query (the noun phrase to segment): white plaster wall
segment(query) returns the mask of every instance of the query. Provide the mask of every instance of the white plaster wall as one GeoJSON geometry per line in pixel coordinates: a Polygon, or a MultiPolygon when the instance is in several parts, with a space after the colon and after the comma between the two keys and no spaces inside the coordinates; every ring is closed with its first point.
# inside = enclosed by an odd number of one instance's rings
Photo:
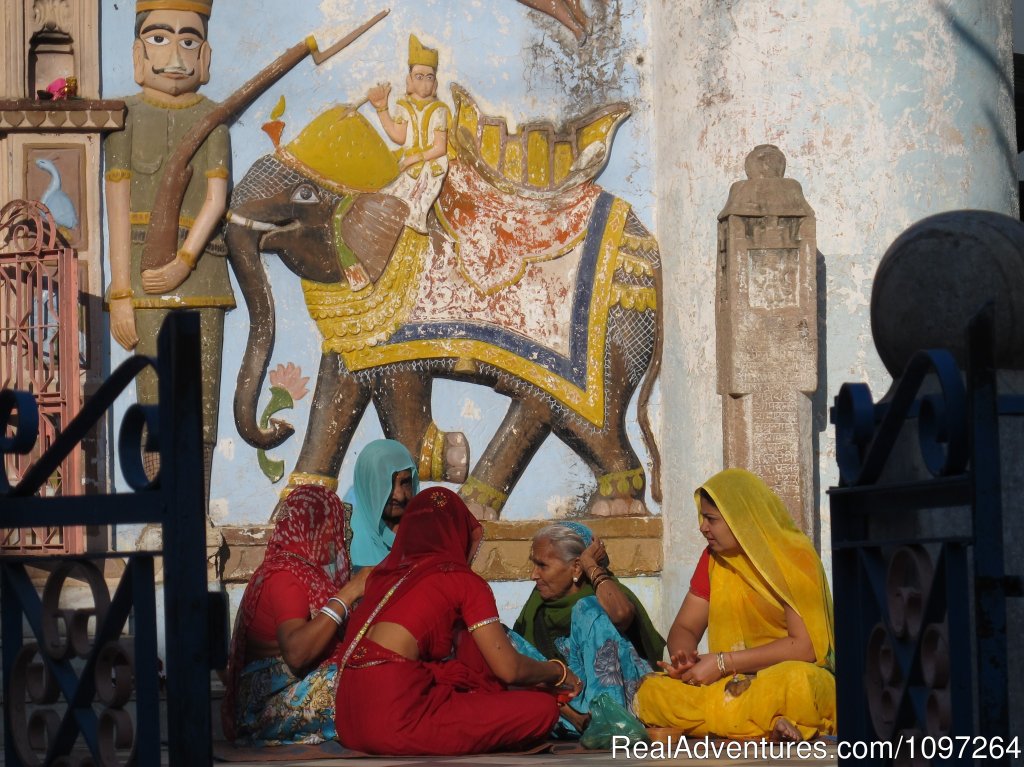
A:
{"type": "Polygon", "coordinates": [[[691,500],[693,488],[722,466],[721,408],[716,389],[714,301],[716,222],[731,183],[743,177],[743,158],[758,143],[776,143],[788,157],[787,175],[798,180],[817,215],[818,248],[824,260],[826,333],[822,335],[825,363],[817,397],[823,557],[830,571],[827,488],[837,481],[833,435],[825,410],[844,381],[867,380],[878,398],[892,382],[873,349],[868,314],[873,273],[888,245],[909,224],[932,213],[966,207],[1018,213],[1012,105],[1010,0],[933,2],[877,0],[651,0],[649,19],[655,67],[652,87],[656,130],[656,226],[665,262],[665,294],[676,302],[667,312],[662,415],[666,462],[664,607],[668,620],[681,600],[701,544],[691,500]]]}

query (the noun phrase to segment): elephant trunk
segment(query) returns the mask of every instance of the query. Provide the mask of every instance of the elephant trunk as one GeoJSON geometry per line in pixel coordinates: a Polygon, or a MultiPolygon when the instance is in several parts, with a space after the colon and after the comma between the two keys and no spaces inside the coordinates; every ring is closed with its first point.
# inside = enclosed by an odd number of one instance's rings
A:
{"type": "Polygon", "coordinates": [[[254,447],[266,450],[278,446],[293,433],[294,428],[286,422],[271,418],[268,429],[260,429],[257,417],[257,405],[274,345],[276,321],[272,296],[268,279],[260,257],[259,241],[262,234],[258,231],[236,223],[228,223],[225,235],[233,268],[250,317],[248,340],[239,372],[234,400],[234,414],[238,433],[246,442],[254,447]]]}

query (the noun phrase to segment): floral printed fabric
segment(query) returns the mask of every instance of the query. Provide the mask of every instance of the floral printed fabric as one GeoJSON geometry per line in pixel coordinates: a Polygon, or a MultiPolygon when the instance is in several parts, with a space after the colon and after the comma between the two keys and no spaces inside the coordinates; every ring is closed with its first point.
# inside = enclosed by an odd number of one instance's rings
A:
{"type": "MultiPolygon", "coordinates": [[[[572,607],[570,636],[555,638],[556,648],[567,660],[569,668],[584,682],[583,692],[569,704],[580,713],[588,713],[593,700],[601,693],[607,694],[615,701],[628,709],[642,678],[652,672],[650,664],[639,655],[631,642],[619,633],[599,603],[595,596],[581,599],[572,607]]],[[[541,660],[546,659],[535,647],[517,633],[509,631],[509,638],[520,653],[541,660]]],[[[571,733],[577,732],[563,717],[559,722],[571,733]]]]}
{"type": "Polygon", "coordinates": [[[236,717],[238,732],[237,742],[258,746],[297,744],[313,745],[336,739],[334,713],[337,665],[332,662],[325,662],[301,679],[297,679],[279,657],[253,661],[243,669],[240,681],[236,717]]]}

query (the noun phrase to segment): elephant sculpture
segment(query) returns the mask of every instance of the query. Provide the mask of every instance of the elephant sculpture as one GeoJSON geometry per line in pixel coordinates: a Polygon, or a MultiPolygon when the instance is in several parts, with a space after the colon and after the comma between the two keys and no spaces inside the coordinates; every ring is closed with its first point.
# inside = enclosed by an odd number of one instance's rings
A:
{"type": "Polygon", "coordinates": [[[385,435],[404,443],[417,460],[422,479],[462,483],[461,494],[478,517],[496,520],[513,487],[548,434],[553,432],[580,456],[598,480],[586,512],[595,515],[645,514],[646,474],[626,435],[626,410],[641,385],[638,417],[653,465],[652,496],[659,501],[658,456],[645,409],[660,363],[660,259],[656,241],[625,202],[603,191],[593,180],[603,166],[616,128],[629,115],[626,105],[607,106],[556,130],[550,123],[531,123],[510,134],[503,119],[483,115],[465,90],[451,86],[456,107],[449,135],[449,170],[423,235],[406,227],[392,240],[376,236],[372,216],[355,228],[368,243],[387,241],[384,259],[366,259],[370,285],[349,284],[345,262],[351,263],[348,207],[374,208],[374,193],[396,174],[393,157],[367,121],[351,109],[335,108],[315,119],[293,142],[257,160],[234,189],[226,232],[231,262],[250,317],[249,339],[238,377],[233,409],[240,437],[255,447],[270,450],[293,433],[290,425],[275,420],[262,429],[257,419],[257,403],[274,345],[276,325],[272,292],[260,255],[273,252],[301,279],[308,309],[323,337],[322,356],[305,440],[290,483],[314,481],[334,488],[349,442],[368,403],[374,402],[385,435]],[[435,376],[487,385],[512,399],[503,421],[471,472],[465,436],[438,430],[431,417],[431,386],[435,376]]]}

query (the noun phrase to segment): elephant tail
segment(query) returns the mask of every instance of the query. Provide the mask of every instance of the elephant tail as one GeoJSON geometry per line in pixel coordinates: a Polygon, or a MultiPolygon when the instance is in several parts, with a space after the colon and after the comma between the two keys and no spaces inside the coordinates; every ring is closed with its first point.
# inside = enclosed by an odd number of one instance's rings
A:
{"type": "Polygon", "coordinates": [[[661,461],[660,452],[651,426],[648,405],[655,383],[660,373],[663,345],[663,297],[661,269],[659,265],[653,270],[657,300],[655,310],[654,349],[639,392],[637,418],[643,437],[644,443],[652,462],[650,487],[652,499],[660,504],[662,500],[661,475],[661,461]]]}

